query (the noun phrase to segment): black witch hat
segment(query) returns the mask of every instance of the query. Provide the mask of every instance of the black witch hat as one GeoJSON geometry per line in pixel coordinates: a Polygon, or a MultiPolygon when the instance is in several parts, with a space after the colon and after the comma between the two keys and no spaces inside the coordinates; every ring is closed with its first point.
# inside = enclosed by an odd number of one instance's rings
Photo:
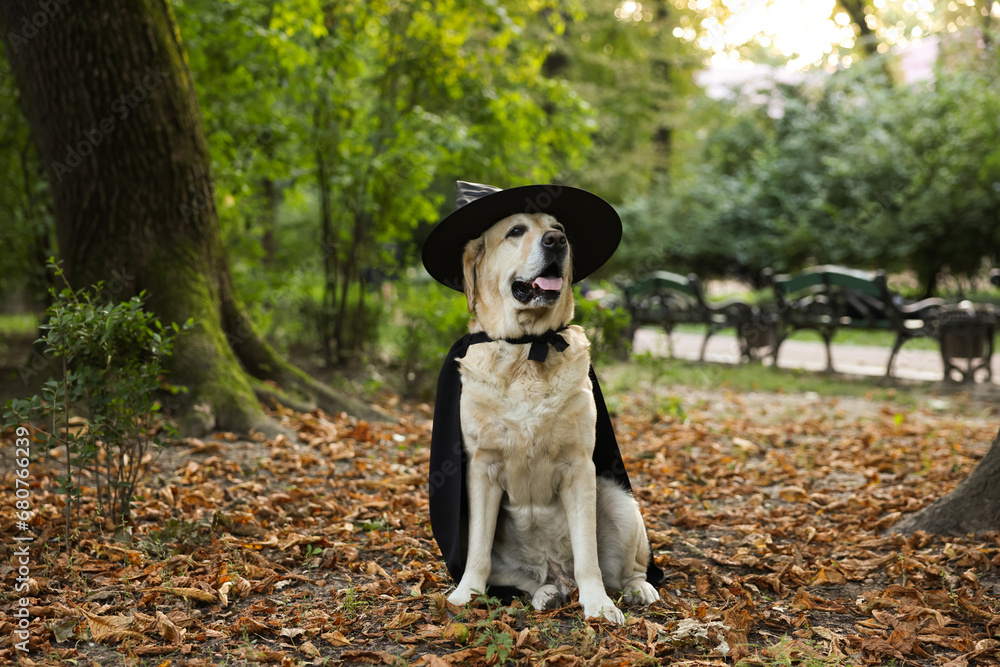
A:
{"type": "Polygon", "coordinates": [[[461,291],[463,287],[462,254],[467,243],[478,237],[496,222],[516,213],[547,213],[556,218],[564,227],[572,252],[574,282],[581,280],[601,267],[616,251],[622,236],[622,223],[615,209],[601,197],[582,189],[555,184],[531,185],[502,189],[489,185],[457,181],[456,211],[446,217],[434,228],[424,244],[422,255],[423,264],[433,278],[450,288],[461,291]]]}

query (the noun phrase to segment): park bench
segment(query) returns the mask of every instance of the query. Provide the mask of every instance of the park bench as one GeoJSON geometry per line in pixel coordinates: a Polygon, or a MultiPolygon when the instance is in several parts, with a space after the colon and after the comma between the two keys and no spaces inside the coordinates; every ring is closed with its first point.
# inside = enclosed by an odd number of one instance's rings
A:
{"type": "Polygon", "coordinates": [[[773,350],[773,360],[776,366],[780,345],[793,331],[807,329],[816,330],[825,342],[827,358],[827,370],[833,372],[831,342],[838,329],[886,330],[895,333],[896,337],[886,370],[886,377],[890,377],[895,357],[904,343],[915,338],[934,336],[937,314],[944,301],[934,298],[906,305],[900,296],[889,289],[884,271],[868,272],[833,266],[820,266],[807,269],[795,275],[768,275],[776,300],[777,319],[776,343],[773,350]]]}
{"type": "MultiPolygon", "coordinates": [[[[703,362],[709,338],[717,332],[726,328],[736,328],[738,332],[753,318],[755,310],[744,302],[734,299],[713,303],[708,301],[698,276],[692,273],[686,276],[665,271],[655,271],[630,282],[619,282],[625,297],[625,304],[631,318],[628,339],[632,339],[638,327],[645,325],[657,325],[662,327],[670,342],[674,327],[678,324],[700,324],[707,328],[698,358],[703,362]]],[[[753,358],[754,348],[747,345],[743,337],[739,336],[741,357],[745,359],[753,358]]]]}

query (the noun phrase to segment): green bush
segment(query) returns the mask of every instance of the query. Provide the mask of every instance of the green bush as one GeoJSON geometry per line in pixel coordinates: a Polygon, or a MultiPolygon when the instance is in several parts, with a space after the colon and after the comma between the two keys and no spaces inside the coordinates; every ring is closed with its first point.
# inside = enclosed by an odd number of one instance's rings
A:
{"type": "Polygon", "coordinates": [[[591,357],[594,365],[608,361],[626,359],[631,349],[631,341],[627,336],[630,323],[630,317],[626,309],[620,306],[620,302],[609,289],[608,284],[600,283],[597,288],[607,296],[600,298],[583,297],[579,286],[574,289],[576,300],[574,322],[585,329],[591,344],[591,357]]]}
{"type": "Polygon", "coordinates": [[[698,274],[703,280],[724,275],[760,286],[760,272],[767,267],[783,274],[821,263],[895,272],[913,271],[921,287],[917,296],[929,296],[938,289],[938,278],[951,275],[966,283],[982,277],[984,264],[991,266],[1000,248],[1000,187],[1000,147],[1000,90],[997,67],[978,62],[944,64],[933,82],[889,82],[884,60],[874,59],[800,85],[778,85],[765,94],[755,90],[735,99],[698,103],[699,138],[689,145],[680,170],[653,184],[648,193],[619,208],[627,234],[607,269],[632,277],[657,269],[698,274]]]}
{"type": "MultiPolygon", "coordinates": [[[[144,294],[113,305],[100,298],[103,286],[100,282],[91,289],[75,291],[67,287],[57,294],[53,288],[44,336],[45,354],[61,372],[45,382],[40,395],[8,401],[3,414],[5,426],[23,425],[29,422],[49,424],[48,429],[39,428],[35,434],[45,450],[64,444],[67,449],[65,474],[59,477],[60,490],[67,495],[66,522],[68,548],[71,510],[75,500],[79,504],[84,478],[94,484],[96,505],[101,516],[116,524],[128,520],[133,493],[145,469],[150,448],[159,448],[165,433],[153,419],[160,407],[154,395],[160,390],[178,391],[162,381],[163,362],[171,353],[175,336],[192,325],[163,327],[152,314],[143,309],[144,294]]],[[[52,263],[57,276],[65,280],[61,270],[52,263]]]]}
{"type": "Polygon", "coordinates": [[[389,306],[382,338],[388,349],[391,367],[399,370],[405,395],[425,399],[432,398],[437,376],[446,355],[453,343],[467,333],[469,318],[466,299],[459,293],[431,281],[406,280],[398,282],[396,298],[389,306]]]}

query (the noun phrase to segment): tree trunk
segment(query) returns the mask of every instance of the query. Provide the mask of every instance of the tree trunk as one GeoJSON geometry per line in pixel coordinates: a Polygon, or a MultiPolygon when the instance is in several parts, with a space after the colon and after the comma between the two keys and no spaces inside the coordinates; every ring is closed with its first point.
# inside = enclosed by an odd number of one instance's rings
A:
{"type": "Polygon", "coordinates": [[[890,528],[891,532],[909,534],[917,530],[938,534],[962,534],[994,531],[1000,528],[1000,431],[988,452],[973,471],[951,492],[918,512],[905,518],[890,528]]]}
{"type": "MultiPolygon", "coordinates": [[[[208,153],[199,106],[173,14],[166,0],[12,0],[0,4],[0,33],[42,161],[48,165],[60,255],[72,286],[79,288],[104,280],[107,297],[116,301],[146,291],[148,307],[165,323],[195,319],[196,327],[179,338],[170,364],[171,382],[188,387],[183,424],[188,433],[218,428],[240,431],[270,426],[255,396],[256,378],[287,382],[313,394],[308,378],[277,357],[251,326],[233,289],[227,255],[221,239],[208,153]]],[[[372,414],[360,401],[323,392],[324,407],[372,414]]]]}
{"type": "Polygon", "coordinates": [[[314,125],[316,132],[316,176],[320,197],[320,223],[321,245],[324,250],[323,267],[323,291],[318,323],[324,362],[332,366],[333,356],[331,333],[332,329],[331,321],[335,310],[337,279],[336,275],[338,258],[333,234],[332,207],[329,179],[324,148],[319,138],[322,131],[322,116],[320,108],[320,102],[314,112],[314,125]]]}
{"type": "Polygon", "coordinates": [[[924,287],[924,293],[922,298],[925,299],[934,297],[937,290],[938,282],[938,277],[940,274],[941,269],[939,267],[935,267],[934,269],[926,274],[923,281],[924,287]]]}
{"type": "Polygon", "coordinates": [[[261,243],[263,252],[263,264],[268,265],[273,265],[277,249],[276,235],[278,200],[278,189],[272,178],[264,178],[261,186],[263,203],[260,218],[263,231],[261,243]]]}
{"type": "Polygon", "coordinates": [[[858,29],[858,42],[865,51],[867,55],[872,56],[876,55],[879,40],[868,25],[866,19],[865,8],[870,4],[865,0],[841,0],[840,5],[846,11],[852,22],[858,29]]]}

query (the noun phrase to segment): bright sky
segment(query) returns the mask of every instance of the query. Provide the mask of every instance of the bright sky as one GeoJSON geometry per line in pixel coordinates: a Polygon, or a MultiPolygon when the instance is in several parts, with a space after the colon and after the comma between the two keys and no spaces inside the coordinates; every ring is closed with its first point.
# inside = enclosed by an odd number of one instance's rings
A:
{"type": "MultiPolygon", "coordinates": [[[[855,36],[847,14],[835,8],[835,0],[724,0],[724,4],[733,13],[723,22],[713,17],[705,19],[702,24],[707,33],[699,39],[699,46],[714,53],[713,62],[720,64],[726,59],[737,58],[735,47],[755,40],[765,47],[772,46],[790,59],[788,68],[801,69],[816,65],[835,65],[840,64],[833,45],[840,44],[848,48],[853,45],[855,36]]],[[[710,0],[693,0],[690,5],[696,9],[708,9],[710,0]]]]}
{"type": "MultiPolygon", "coordinates": [[[[715,67],[740,60],[739,47],[755,42],[766,48],[772,47],[788,58],[787,68],[794,70],[822,67],[850,66],[854,56],[838,52],[838,45],[846,51],[854,48],[856,36],[849,16],[831,0],[720,0],[727,12],[719,11],[719,0],[674,0],[681,7],[687,6],[703,16],[698,26],[678,26],[672,31],[675,37],[695,42],[704,50],[713,53],[712,62],[715,67]]],[[[930,32],[941,30],[952,32],[966,26],[966,18],[960,15],[942,19],[944,3],[933,0],[874,0],[874,8],[880,13],[879,20],[870,14],[866,19],[880,41],[879,49],[918,41],[930,32]],[[884,20],[891,14],[895,23],[884,20]]],[[[614,15],[622,21],[650,21],[654,15],[637,0],[620,0],[614,15]]],[[[946,6],[949,13],[954,14],[965,6],[976,11],[977,0],[949,0],[946,6]]],[[[1000,0],[994,0],[987,11],[1000,19],[1000,0]]]]}
{"type": "MultiPolygon", "coordinates": [[[[709,16],[701,21],[701,30],[675,28],[674,35],[694,42],[707,51],[714,52],[713,63],[719,65],[738,58],[737,47],[755,41],[765,47],[773,47],[789,58],[788,69],[798,70],[818,66],[850,66],[853,56],[837,54],[837,45],[849,51],[855,44],[855,34],[849,16],[831,0],[721,0],[731,15],[723,19],[709,16]]],[[[937,30],[955,31],[968,24],[962,12],[990,11],[994,17],[1000,18],[1000,1],[991,2],[989,9],[977,9],[977,0],[950,0],[946,3],[933,0],[874,0],[874,8],[881,14],[879,22],[869,15],[868,24],[880,40],[879,49],[912,43],[937,30]],[[895,23],[885,21],[889,15],[894,16],[895,23]]],[[[709,15],[718,0],[679,0],[697,11],[709,15]]],[[[638,0],[625,0],[625,4],[639,4],[638,0]]]]}

